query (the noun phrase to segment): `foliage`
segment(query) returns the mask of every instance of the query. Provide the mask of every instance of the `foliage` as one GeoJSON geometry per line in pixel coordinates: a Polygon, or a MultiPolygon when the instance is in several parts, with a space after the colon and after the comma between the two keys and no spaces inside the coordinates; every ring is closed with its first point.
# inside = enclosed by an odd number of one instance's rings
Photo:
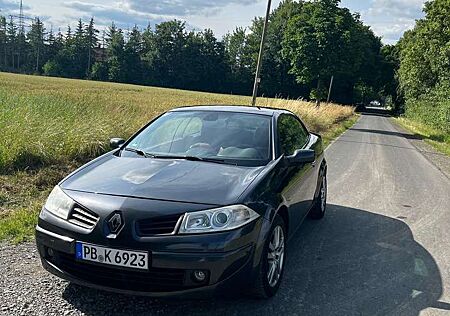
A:
{"type": "MultiPolygon", "coordinates": [[[[99,42],[99,33],[92,18],[86,23],[79,19],[75,28],[68,27],[65,35],[47,30],[38,18],[26,35],[18,29],[13,20],[7,21],[3,16],[0,20],[0,70],[62,77],[108,81],[156,86],[191,90],[249,95],[252,90],[264,18],[256,17],[249,28],[238,28],[218,40],[211,30],[191,31],[186,26],[186,22],[176,20],[164,22],[142,30],[135,26],[131,31],[124,32],[113,23],[107,30],[103,40],[99,42]]],[[[334,101],[347,104],[371,100],[353,91],[357,86],[371,89],[373,98],[379,98],[383,88],[379,71],[384,59],[380,52],[380,41],[367,26],[363,25],[358,16],[350,14],[349,10],[338,7],[339,0],[294,1],[284,0],[271,14],[264,57],[260,94],[271,97],[300,98],[306,99],[327,94],[327,88],[331,75],[335,75],[335,85],[331,96],[334,101]],[[316,88],[318,75],[322,86],[316,88]]]]}
{"type": "MultiPolygon", "coordinates": [[[[326,97],[327,89],[323,87],[328,85],[331,77],[335,76],[337,99],[341,102],[349,103],[353,101],[353,91],[357,85],[362,86],[366,89],[371,89],[375,91],[374,98],[379,90],[379,66],[382,60],[381,52],[381,42],[368,27],[363,25],[358,15],[352,15],[348,9],[339,7],[339,0],[318,0],[316,1],[300,3],[298,13],[289,20],[282,44],[283,56],[290,61],[291,67],[289,72],[295,76],[297,82],[316,87],[312,93],[317,98],[322,99],[326,97]]],[[[363,102],[372,101],[363,95],[356,99],[363,102]]]]}
{"type": "Polygon", "coordinates": [[[415,28],[405,34],[398,44],[400,52],[400,65],[398,73],[399,83],[406,100],[406,115],[414,119],[450,133],[450,18],[450,0],[434,0],[426,3],[424,10],[426,15],[424,19],[417,21],[415,28]]]}

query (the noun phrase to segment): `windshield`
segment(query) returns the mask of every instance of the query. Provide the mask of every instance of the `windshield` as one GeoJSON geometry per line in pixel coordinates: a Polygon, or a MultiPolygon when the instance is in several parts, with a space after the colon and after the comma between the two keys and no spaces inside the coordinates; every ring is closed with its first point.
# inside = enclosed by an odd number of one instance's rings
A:
{"type": "Polygon", "coordinates": [[[271,117],[263,115],[241,113],[198,111],[188,111],[184,112],[170,112],[160,117],[132,140],[126,149],[134,151],[138,150],[150,156],[156,156],[197,157],[211,160],[215,159],[233,164],[257,166],[266,164],[270,161],[271,153],[270,149],[271,141],[270,131],[271,117]]]}

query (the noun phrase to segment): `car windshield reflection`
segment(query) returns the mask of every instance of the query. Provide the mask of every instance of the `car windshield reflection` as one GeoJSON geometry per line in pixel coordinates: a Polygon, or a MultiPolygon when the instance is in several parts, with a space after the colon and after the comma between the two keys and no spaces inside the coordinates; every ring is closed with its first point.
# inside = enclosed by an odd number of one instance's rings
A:
{"type": "Polygon", "coordinates": [[[182,159],[255,166],[266,165],[271,159],[271,116],[243,113],[195,111],[184,111],[182,112],[170,112],[162,116],[151,124],[133,139],[125,149],[126,151],[150,158],[182,159]]]}

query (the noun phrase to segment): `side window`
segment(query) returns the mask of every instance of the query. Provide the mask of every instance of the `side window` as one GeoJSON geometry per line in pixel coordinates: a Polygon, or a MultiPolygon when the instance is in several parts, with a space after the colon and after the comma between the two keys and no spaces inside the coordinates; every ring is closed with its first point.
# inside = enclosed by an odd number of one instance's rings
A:
{"type": "Polygon", "coordinates": [[[305,146],[308,140],[308,133],[299,121],[295,117],[286,114],[282,114],[278,120],[278,132],[281,152],[287,156],[293,155],[296,150],[301,149],[305,146]]]}

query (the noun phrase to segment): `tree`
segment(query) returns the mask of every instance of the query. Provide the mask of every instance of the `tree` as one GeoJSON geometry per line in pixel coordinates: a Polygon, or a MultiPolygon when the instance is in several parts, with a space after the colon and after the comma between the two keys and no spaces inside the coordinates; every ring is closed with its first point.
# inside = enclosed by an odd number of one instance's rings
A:
{"type": "Polygon", "coordinates": [[[18,42],[17,27],[14,22],[13,18],[11,17],[6,29],[6,36],[8,48],[9,48],[7,52],[9,56],[10,60],[9,65],[7,65],[13,69],[18,68],[18,64],[16,56],[16,52],[18,48],[18,42]]]}
{"type": "MultiPolygon", "coordinates": [[[[260,88],[261,93],[265,95],[296,98],[310,94],[307,86],[297,83],[294,76],[289,73],[290,67],[290,61],[282,55],[282,42],[290,19],[296,15],[302,10],[303,2],[295,2],[291,0],[283,0],[280,4],[273,12],[270,17],[267,37],[261,77],[262,81],[260,88]]],[[[257,55],[259,48],[259,42],[262,32],[263,18],[253,20],[255,25],[251,27],[256,30],[256,37],[250,41],[252,47],[253,65],[256,69],[257,55]]]]}
{"type": "Polygon", "coordinates": [[[249,51],[250,51],[245,28],[236,28],[232,33],[228,33],[224,38],[225,48],[225,52],[230,69],[231,75],[230,77],[231,81],[231,91],[234,93],[245,94],[250,92],[252,84],[252,60],[249,51]]]}
{"type": "Polygon", "coordinates": [[[7,51],[8,47],[7,30],[7,22],[5,17],[1,16],[0,17],[0,65],[2,65],[1,69],[6,69],[7,67],[7,51]]]}
{"type": "Polygon", "coordinates": [[[133,83],[136,84],[142,82],[143,78],[143,73],[141,57],[143,48],[143,42],[141,33],[136,25],[134,26],[128,37],[128,41],[125,45],[124,52],[124,64],[128,65],[127,70],[125,74],[124,80],[129,83],[133,83]]]}
{"type": "Polygon", "coordinates": [[[38,17],[32,23],[30,32],[27,35],[28,40],[31,48],[30,52],[33,60],[34,68],[35,73],[41,73],[41,68],[44,63],[42,61],[42,57],[44,54],[44,34],[45,30],[44,26],[42,22],[38,17]]]}
{"type": "Polygon", "coordinates": [[[450,9],[450,0],[434,0],[426,3],[424,8],[425,18],[417,21],[415,28],[405,33],[403,37],[397,45],[400,52],[400,66],[398,72],[398,77],[401,89],[404,94],[406,103],[406,114],[413,118],[440,129],[450,131],[450,30],[450,21],[449,17],[450,9]]]}
{"type": "Polygon", "coordinates": [[[108,80],[116,82],[124,82],[126,77],[125,75],[126,67],[125,63],[124,44],[124,38],[123,33],[121,29],[117,29],[113,22],[108,31],[107,49],[108,59],[107,63],[108,65],[108,80]]]}
{"type": "Polygon", "coordinates": [[[93,18],[91,18],[89,23],[86,27],[85,32],[86,43],[88,52],[87,64],[87,68],[86,73],[89,77],[91,69],[91,65],[95,62],[94,58],[94,50],[98,45],[99,38],[98,37],[99,32],[100,31],[95,28],[95,23],[93,18]]]}
{"type": "Polygon", "coordinates": [[[154,84],[161,86],[176,88],[186,88],[185,81],[190,79],[184,77],[185,68],[188,63],[184,56],[185,48],[187,41],[187,36],[185,28],[185,23],[174,19],[173,21],[163,22],[157,25],[149,44],[153,51],[147,53],[146,57],[147,65],[153,72],[154,84]]]}
{"type": "Polygon", "coordinates": [[[308,3],[304,3],[302,10],[289,21],[283,43],[283,52],[285,57],[291,61],[291,68],[290,73],[294,74],[298,82],[304,84],[316,81],[315,97],[318,104],[323,97],[322,88],[323,81],[340,72],[343,71],[342,66],[341,59],[347,51],[348,47],[348,40],[347,33],[349,30],[348,21],[349,17],[348,14],[338,7],[339,0],[319,0],[308,3]]]}
{"type": "Polygon", "coordinates": [[[299,83],[317,87],[312,90],[311,97],[316,98],[318,106],[321,100],[326,94],[326,86],[333,75],[338,83],[335,87],[339,89],[337,100],[342,100],[346,103],[352,102],[354,98],[353,87],[360,86],[363,91],[376,90],[375,86],[379,75],[377,68],[380,61],[381,40],[374,35],[370,28],[363,25],[358,15],[352,15],[348,9],[338,7],[340,0],[318,0],[311,2],[304,2],[294,16],[289,20],[282,44],[283,56],[290,61],[290,71],[299,83]]]}
{"type": "Polygon", "coordinates": [[[64,38],[62,33],[60,29],[56,35],[57,36],[54,35],[53,30],[51,30],[48,37],[47,41],[48,45],[48,59],[53,59],[57,55],[59,51],[63,49],[64,45],[64,38]]]}
{"type": "Polygon", "coordinates": [[[382,60],[380,66],[380,80],[379,85],[380,89],[380,93],[386,100],[387,104],[393,107],[394,111],[401,114],[404,110],[403,108],[404,102],[401,92],[399,88],[398,75],[398,70],[400,66],[399,51],[398,46],[392,45],[384,45],[381,50],[382,60]]]}

